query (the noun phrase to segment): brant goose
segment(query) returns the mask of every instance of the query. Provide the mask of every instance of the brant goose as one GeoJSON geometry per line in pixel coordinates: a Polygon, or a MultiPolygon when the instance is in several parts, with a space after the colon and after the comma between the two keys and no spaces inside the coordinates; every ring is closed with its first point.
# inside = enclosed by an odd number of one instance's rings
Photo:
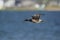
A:
{"type": "Polygon", "coordinates": [[[40,23],[44,21],[40,19],[41,14],[36,14],[34,15],[33,15],[31,19],[26,19],[23,21],[27,21],[35,23],[40,23]]]}

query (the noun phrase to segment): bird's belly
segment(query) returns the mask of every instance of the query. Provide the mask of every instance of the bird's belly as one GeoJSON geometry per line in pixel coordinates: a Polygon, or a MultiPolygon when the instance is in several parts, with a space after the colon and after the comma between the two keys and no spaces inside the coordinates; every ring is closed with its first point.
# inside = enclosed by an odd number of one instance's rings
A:
{"type": "Polygon", "coordinates": [[[39,23],[43,20],[39,19],[38,21],[33,19],[32,22],[37,23],[39,23]]]}

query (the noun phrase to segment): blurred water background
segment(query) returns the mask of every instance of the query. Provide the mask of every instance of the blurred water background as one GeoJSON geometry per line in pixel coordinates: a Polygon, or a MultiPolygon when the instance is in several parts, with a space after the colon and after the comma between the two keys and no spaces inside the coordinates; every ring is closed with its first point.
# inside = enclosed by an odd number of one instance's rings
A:
{"type": "Polygon", "coordinates": [[[0,11],[0,40],[60,40],[60,11],[0,11]],[[41,14],[45,14],[41,16],[41,19],[45,21],[45,22],[37,24],[35,23],[28,22],[24,22],[24,19],[29,18],[33,15],[37,13],[41,14]]]}

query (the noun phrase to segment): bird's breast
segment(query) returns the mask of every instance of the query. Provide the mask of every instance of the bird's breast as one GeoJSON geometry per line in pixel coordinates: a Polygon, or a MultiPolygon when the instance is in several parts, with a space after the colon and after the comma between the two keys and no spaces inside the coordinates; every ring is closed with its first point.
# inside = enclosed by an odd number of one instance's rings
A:
{"type": "Polygon", "coordinates": [[[42,20],[41,19],[37,20],[32,19],[32,22],[36,23],[40,23],[42,20]]]}

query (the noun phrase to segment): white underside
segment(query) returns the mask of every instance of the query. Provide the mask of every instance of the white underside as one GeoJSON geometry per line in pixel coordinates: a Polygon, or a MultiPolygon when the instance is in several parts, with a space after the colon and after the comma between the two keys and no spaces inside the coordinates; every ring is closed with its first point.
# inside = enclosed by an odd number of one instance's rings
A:
{"type": "Polygon", "coordinates": [[[39,21],[33,20],[31,20],[35,23],[41,23],[42,20],[40,18],[39,21]]]}

